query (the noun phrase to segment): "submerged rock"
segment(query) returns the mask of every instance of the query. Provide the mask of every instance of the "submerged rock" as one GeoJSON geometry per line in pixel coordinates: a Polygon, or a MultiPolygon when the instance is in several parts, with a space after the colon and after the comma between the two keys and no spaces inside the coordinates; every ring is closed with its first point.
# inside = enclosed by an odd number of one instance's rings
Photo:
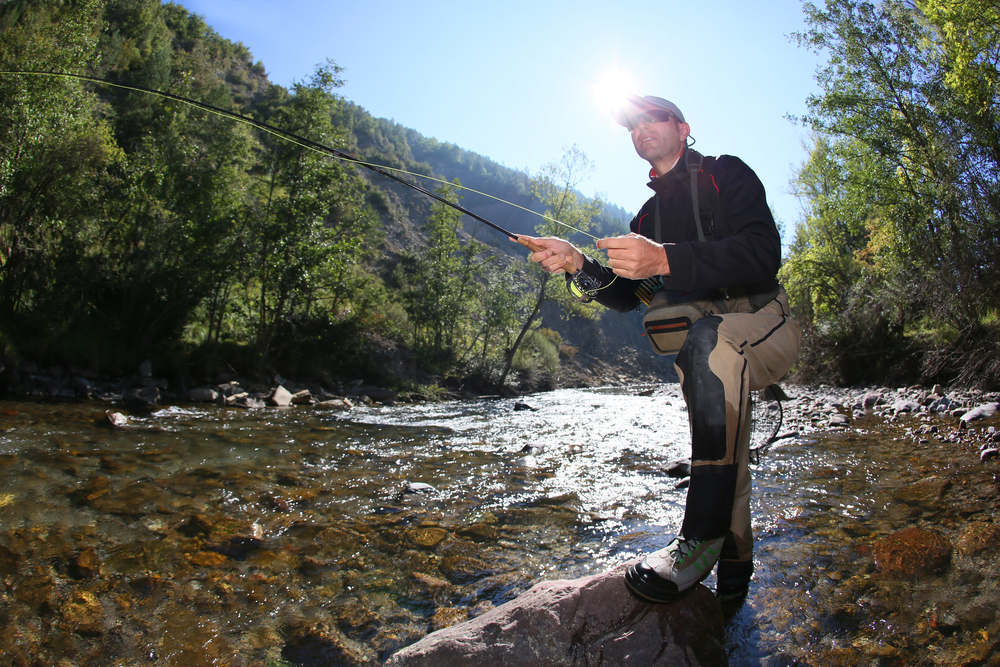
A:
{"type": "Polygon", "coordinates": [[[281,653],[281,657],[296,665],[341,665],[348,667],[375,665],[377,656],[372,649],[349,638],[337,628],[320,623],[315,625],[305,624],[291,628],[281,653]]]}
{"type": "Polygon", "coordinates": [[[63,621],[76,632],[80,634],[95,635],[104,632],[103,607],[101,603],[93,593],[83,590],[78,590],[73,592],[62,608],[63,621]]]}
{"type": "Polygon", "coordinates": [[[898,500],[914,506],[927,505],[942,499],[947,491],[951,486],[951,482],[946,479],[931,477],[911,484],[898,489],[892,496],[898,500]]]}
{"type": "Polygon", "coordinates": [[[952,547],[947,538],[939,532],[914,527],[901,530],[877,542],[874,548],[876,564],[881,572],[890,577],[906,579],[921,577],[938,573],[946,569],[951,559],[952,547]]]}
{"type": "Polygon", "coordinates": [[[416,643],[397,652],[386,664],[395,667],[502,666],[506,667],[567,666],[618,666],[643,667],[685,665],[727,665],[721,608],[711,591],[700,585],[684,600],[668,605],[642,603],[628,592],[622,578],[624,565],[609,572],[574,580],[541,582],[514,600],[488,611],[472,620],[434,632],[416,643]]]}
{"type": "Polygon", "coordinates": [[[976,522],[969,525],[962,531],[956,541],[956,549],[960,555],[970,557],[986,555],[994,555],[1000,552],[1000,526],[993,524],[976,522]]]}

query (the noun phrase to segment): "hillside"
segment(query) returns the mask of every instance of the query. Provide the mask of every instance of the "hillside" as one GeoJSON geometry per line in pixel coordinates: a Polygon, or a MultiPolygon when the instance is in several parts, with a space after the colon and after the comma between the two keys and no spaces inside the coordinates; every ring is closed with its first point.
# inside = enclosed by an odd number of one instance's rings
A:
{"type": "MultiPolygon", "coordinates": [[[[0,78],[0,354],[7,369],[29,362],[84,368],[92,375],[118,375],[150,358],[182,382],[232,370],[264,376],[360,377],[404,384],[455,378],[455,382],[530,388],[559,382],[561,364],[583,378],[591,367],[613,368],[635,341],[627,317],[594,322],[595,311],[572,305],[559,281],[549,281],[525,262],[523,249],[496,232],[388,179],[237,121],[139,90],[148,89],[211,104],[391,168],[404,170],[430,190],[454,179],[495,199],[460,190],[452,195],[471,210],[517,233],[533,232],[543,219],[532,214],[550,206],[532,195],[540,175],[528,174],[372,115],[339,94],[341,69],[332,61],[319,66],[309,78],[286,89],[267,80],[265,65],[180,6],[155,0],[13,1],[0,5],[0,67],[7,72],[79,73],[108,83],[13,73],[0,78]],[[402,377],[379,362],[388,349],[391,357],[411,359],[402,377]]],[[[598,235],[622,233],[630,216],[619,208],[600,208],[566,185],[571,215],[585,214],[598,235]]]]}

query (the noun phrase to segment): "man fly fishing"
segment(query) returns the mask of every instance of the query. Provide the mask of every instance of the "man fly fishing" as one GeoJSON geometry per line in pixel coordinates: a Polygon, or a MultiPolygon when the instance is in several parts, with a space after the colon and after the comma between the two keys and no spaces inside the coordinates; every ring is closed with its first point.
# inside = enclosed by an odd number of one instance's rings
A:
{"type": "Polygon", "coordinates": [[[666,546],[626,569],[625,582],[634,595],[651,602],[673,602],[685,596],[717,566],[717,595],[721,601],[738,604],[745,600],[753,570],[749,464],[750,394],[776,382],[789,370],[799,352],[800,326],[791,318],[786,293],[775,278],[780,264],[780,237],[766,201],[765,190],[754,171],[734,156],[705,157],[689,147],[690,127],[677,105],[660,97],[630,95],[612,116],[628,129],[637,154],[651,165],[649,186],[654,193],[633,218],[629,235],[598,240],[596,247],[607,250],[608,264],[603,265],[562,238],[528,238],[544,250],[532,252],[530,259],[552,273],[566,272],[569,290],[582,301],[591,299],[622,313],[647,304],[644,325],[655,352],[676,355],[674,362],[688,410],[692,444],[691,475],[683,523],[678,534],[666,546]]]}

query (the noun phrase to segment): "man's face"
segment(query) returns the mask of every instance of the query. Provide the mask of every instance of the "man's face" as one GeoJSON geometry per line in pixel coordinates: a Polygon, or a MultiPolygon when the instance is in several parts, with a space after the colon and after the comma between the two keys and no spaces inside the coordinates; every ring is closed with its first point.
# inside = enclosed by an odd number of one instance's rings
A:
{"type": "Polygon", "coordinates": [[[690,129],[688,123],[682,123],[674,116],[665,112],[655,112],[638,115],[633,121],[630,133],[636,151],[638,155],[655,167],[658,163],[668,162],[672,164],[679,156],[683,150],[690,129]]]}

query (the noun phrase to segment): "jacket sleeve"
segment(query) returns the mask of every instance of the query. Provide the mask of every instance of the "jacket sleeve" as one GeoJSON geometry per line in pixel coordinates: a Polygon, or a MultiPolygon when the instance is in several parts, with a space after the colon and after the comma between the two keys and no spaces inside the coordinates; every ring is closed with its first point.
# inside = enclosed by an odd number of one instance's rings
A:
{"type": "Polygon", "coordinates": [[[681,291],[700,289],[756,285],[774,280],[780,265],[781,241],[772,215],[766,201],[765,189],[756,174],[741,159],[731,156],[719,156],[716,166],[708,176],[712,177],[718,190],[722,209],[722,220],[716,220],[716,241],[676,243],[664,246],[672,274],[663,281],[667,289],[681,291]]]}

